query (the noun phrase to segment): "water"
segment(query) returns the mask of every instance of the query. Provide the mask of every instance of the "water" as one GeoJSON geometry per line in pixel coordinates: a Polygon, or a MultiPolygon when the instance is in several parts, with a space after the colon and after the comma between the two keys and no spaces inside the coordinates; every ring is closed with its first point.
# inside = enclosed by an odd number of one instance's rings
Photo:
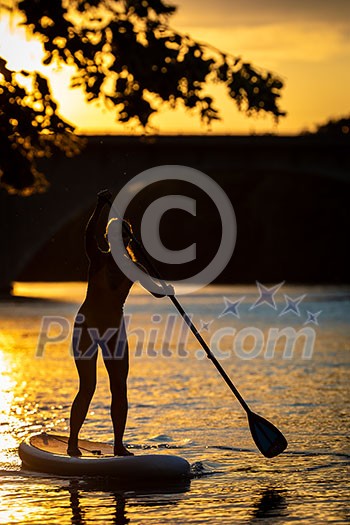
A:
{"type": "MultiPolygon", "coordinates": [[[[180,299],[207,341],[211,341],[215,352],[221,352],[220,361],[252,408],[271,421],[283,431],[290,443],[287,451],[273,460],[265,459],[257,450],[251,438],[244,412],[210,362],[202,357],[199,345],[191,335],[184,342],[181,338],[181,323],[167,299],[154,299],[136,288],[128,301],[127,310],[130,320],[131,365],[129,383],[130,408],[125,440],[135,453],[168,453],[180,455],[191,463],[194,478],[186,483],[160,487],[118,487],[105,480],[61,478],[22,471],[17,452],[18,445],[25,436],[45,430],[66,433],[70,406],[77,387],[77,378],[69,348],[68,329],[84,292],[84,284],[49,285],[31,284],[17,286],[16,293],[39,298],[0,304],[0,499],[0,523],[121,524],[200,523],[241,524],[298,522],[312,524],[349,522],[348,468],[349,464],[349,332],[350,290],[344,287],[283,287],[276,295],[276,311],[266,304],[252,308],[259,295],[255,286],[211,287],[180,299]],[[310,338],[314,332],[313,346],[303,358],[305,346],[301,339],[288,358],[281,340],[272,354],[267,351],[272,328],[282,329],[287,327],[297,330],[308,327],[310,338]],[[37,348],[43,315],[63,318],[50,326],[49,337],[59,337],[62,341],[37,348]],[[307,294],[299,305],[300,316],[291,312],[279,316],[285,305],[284,293],[293,298],[307,294]],[[239,308],[240,319],[231,314],[220,316],[225,308],[224,297],[233,302],[245,296],[239,308]],[[168,346],[164,334],[168,322],[174,323],[172,341],[168,346]],[[318,325],[310,323],[304,325],[308,311],[319,314],[318,325]],[[148,340],[141,350],[137,345],[141,329],[148,340]]],[[[112,442],[107,375],[100,360],[98,387],[81,436],[112,442]]]]}

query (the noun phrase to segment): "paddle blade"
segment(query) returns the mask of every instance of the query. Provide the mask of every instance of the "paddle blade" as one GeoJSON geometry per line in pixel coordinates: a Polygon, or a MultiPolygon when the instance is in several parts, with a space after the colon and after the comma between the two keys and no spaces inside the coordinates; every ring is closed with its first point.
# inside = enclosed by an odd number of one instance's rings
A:
{"type": "Polygon", "coordinates": [[[281,432],[271,423],[262,417],[252,412],[248,412],[248,419],[252,436],[258,448],[265,457],[270,458],[277,456],[285,450],[288,444],[287,441],[281,432]]]}

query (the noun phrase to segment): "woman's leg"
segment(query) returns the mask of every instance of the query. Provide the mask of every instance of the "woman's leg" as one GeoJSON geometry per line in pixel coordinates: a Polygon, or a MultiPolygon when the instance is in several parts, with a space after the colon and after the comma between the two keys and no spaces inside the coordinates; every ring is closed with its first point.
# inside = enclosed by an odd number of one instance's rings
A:
{"type": "Polygon", "coordinates": [[[123,444],[123,437],[126,424],[128,408],[127,393],[127,380],[129,365],[128,344],[124,324],[122,320],[120,331],[108,341],[109,354],[104,356],[104,361],[109,377],[111,394],[112,398],[111,405],[111,415],[113,426],[115,439],[114,444],[114,452],[117,456],[134,455],[126,449],[123,444]]]}
{"type": "Polygon", "coordinates": [[[78,445],[78,435],[86,417],[90,403],[96,388],[96,372],[97,350],[97,344],[95,351],[91,352],[91,346],[92,342],[86,325],[77,327],[81,330],[81,338],[73,338],[73,348],[76,365],[79,377],[79,390],[72,404],[70,419],[70,434],[67,453],[72,456],[81,455],[78,445]],[[89,355],[84,358],[84,354],[89,348],[89,355]]]}

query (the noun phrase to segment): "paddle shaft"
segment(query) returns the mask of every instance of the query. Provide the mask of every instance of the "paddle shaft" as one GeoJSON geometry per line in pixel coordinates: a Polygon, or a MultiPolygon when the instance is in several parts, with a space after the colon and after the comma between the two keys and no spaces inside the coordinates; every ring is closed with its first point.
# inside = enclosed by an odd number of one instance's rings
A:
{"type": "Polygon", "coordinates": [[[199,342],[206,353],[207,356],[211,361],[225,381],[244,409],[248,413],[252,412],[249,407],[231,380],[210,349],[188,316],[179,302],[175,295],[170,295],[168,296],[184,320],[189,327],[196,338],[199,342]]]}
{"type": "MultiPolygon", "coordinates": [[[[175,295],[168,295],[168,296],[181,316],[189,327],[196,338],[204,350],[207,356],[212,362],[235,396],[240,403],[247,414],[251,413],[251,410],[235,386],[206,343],[179,302],[175,295]]],[[[149,267],[153,272],[155,276],[159,280],[163,287],[167,285],[152,262],[143,246],[128,227],[123,219],[123,228],[126,233],[131,236],[134,243],[141,255],[146,261],[149,267]]]]}

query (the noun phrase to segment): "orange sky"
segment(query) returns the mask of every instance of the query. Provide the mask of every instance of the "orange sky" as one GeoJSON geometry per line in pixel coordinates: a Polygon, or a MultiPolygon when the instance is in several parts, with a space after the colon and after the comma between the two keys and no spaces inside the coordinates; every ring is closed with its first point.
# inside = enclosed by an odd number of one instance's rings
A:
{"type": "MultiPolygon", "coordinates": [[[[223,50],[240,56],[258,66],[268,68],[279,74],[285,81],[281,106],[288,112],[288,116],[282,119],[277,128],[270,117],[248,118],[237,111],[221,86],[213,86],[210,91],[216,98],[216,104],[221,111],[222,121],[212,125],[211,133],[241,133],[264,132],[297,133],[304,129],[311,129],[315,123],[325,122],[328,118],[344,116],[350,113],[349,95],[350,87],[350,1],[346,0],[309,0],[305,1],[299,0],[241,0],[180,0],[173,2],[179,7],[170,24],[180,31],[188,33],[199,40],[208,42],[223,50]]],[[[41,43],[26,40],[24,30],[16,28],[14,22],[10,23],[6,15],[2,14],[0,18],[0,54],[8,59],[8,66],[15,68],[39,69],[49,75],[54,95],[59,102],[61,115],[77,126],[77,132],[100,133],[128,133],[133,131],[129,126],[117,124],[113,113],[95,104],[85,103],[83,94],[77,90],[69,90],[70,69],[65,66],[60,69],[40,66],[41,43]]],[[[207,129],[201,125],[198,117],[180,110],[165,110],[151,121],[160,133],[206,133],[207,129]]]]}

